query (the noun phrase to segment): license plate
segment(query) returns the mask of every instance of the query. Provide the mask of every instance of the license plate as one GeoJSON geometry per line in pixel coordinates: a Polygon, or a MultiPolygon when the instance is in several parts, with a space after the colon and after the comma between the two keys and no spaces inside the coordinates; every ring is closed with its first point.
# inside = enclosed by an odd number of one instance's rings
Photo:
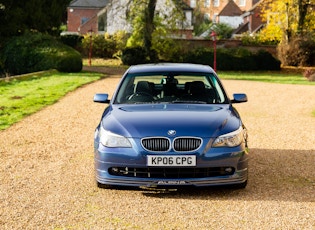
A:
{"type": "Polygon", "coordinates": [[[156,155],[148,155],[147,158],[147,166],[196,166],[196,157],[195,155],[179,156],[174,156],[156,155]]]}

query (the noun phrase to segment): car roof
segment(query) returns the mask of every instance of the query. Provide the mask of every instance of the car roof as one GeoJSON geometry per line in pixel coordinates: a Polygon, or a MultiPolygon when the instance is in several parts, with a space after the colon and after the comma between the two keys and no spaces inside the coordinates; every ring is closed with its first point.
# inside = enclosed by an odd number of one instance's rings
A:
{"type": "Polygon", "coordinates": [[[210,73],[214,73],[214,71],[210,66],[198,64],[184,63],[156,63],[152,64],[142,64],[131,66],[127,72],[130,73],[135,73],[154,72],[193,72],[210,73]]]}

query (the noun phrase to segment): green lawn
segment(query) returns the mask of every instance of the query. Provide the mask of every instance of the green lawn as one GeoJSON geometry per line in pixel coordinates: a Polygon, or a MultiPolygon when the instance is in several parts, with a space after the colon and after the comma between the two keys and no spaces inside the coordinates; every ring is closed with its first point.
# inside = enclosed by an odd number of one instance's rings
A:
{"type": "Polygon", "coordinates": [[[221,79],[245,80],[267,82],[273,83],[290,84],[313,85],[315,85],[315,82],[311,82],[302,76],[302,74],[295,73],[275,72],[230,72],[218,71],[218,74],[221,79]]]}
{"type": "Polygon", "coordinates": [[[101,74],[95,73],[79,72],[81,73],[61,73],[54,71],[49,71],[39,74],[29,75],[25,77],[13,79],[9,81],[3,80],[0,81],[0,130],[6,129],[6,128],[22,119],[26,116],[36,112],[46,106],[54,103],[67,93],[83,85],[97,80],[101,78],[101,74]]]}

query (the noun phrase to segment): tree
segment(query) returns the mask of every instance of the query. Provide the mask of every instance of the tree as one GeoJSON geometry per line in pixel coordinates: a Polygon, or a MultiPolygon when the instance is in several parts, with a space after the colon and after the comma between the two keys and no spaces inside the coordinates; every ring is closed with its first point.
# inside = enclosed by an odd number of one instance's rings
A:
{"type": "Polygon", "coordinates": [[[12,36],[22,34],[26,31],[35,31],[53,33],[59,33],[59,28],[63,21],[65,14],[66,8],[69,4],[71,0],[32,0],[24,1],[4,0],[0,0],[0,19],[1,23],[0,32],[0,37],[3,38],[12,36]]]}
{"type": "Polygon", "coordinates": [[[262,35],[266,36],[269,39],[273,39],[281,41],[284,37],[285,38],[290,41],[291,36],[302,35],[310,31],[314,31],[315,27],[315,16],[314,12],[315,0],[285,0],[287,1],[279,0],[266,0],[262,3],[264,7],[263,18],[267,23],[266,28],[262,31],[262,35]]]}
{"type": "Polygon", "coordinates": [[[201,35],[201,34],[209,29],[213,24],[209,17],[205,16],[207,15],[202,12],[202,7],[203,3],[199,1],[196,2],[196,6],[194,9],[194,13],[193,11],[194,17],[194,34],[197,36],[201,35]]]}
{"type": "Polygon", "coordinates": [[[183,22],[185,18],[183,11],[183,2],[180,0],[164,0],[162,4],[160,1],[160,7],[158,12],[157,10],[158,0],[129,0],[127,6],[127,14],[128,18],[132,25],[133,31],[128,44],[132,46],[143,46],[149,59],[153,62],[156,58],[156,54],[152,48],[157,40],[157,38],[164,39],[168,39],[165,37],[175,31],[175,28],[183,27],[185,26],[183,22]]]}
{"type": "Polygon", "coordinates": [[[280,42],[278,46],[278,56],[283,65],[298,66],[313,66],[315,62],[315,42],[314,38],[315,22],[315,13],[314,15],[315,0],[288,0],[284,1],[278,0],[264,0],[265,8],[264,16],[267,22],[267,26],[260,34],[264,36],[268,35],[272,38],[276,39],[280,42]]]}
{"type": "Polygon", "coordinates": [[[149,0],[146,8],[144,11],[144,23],[145,21],[144,30],[144,46],[146,50],[147,53],[149,54],[150,60],[154,59],[154,57],[151,51],[152,43],[152,35],[155,29],[154,20],[154,16],[157,0],[149,0]]]}

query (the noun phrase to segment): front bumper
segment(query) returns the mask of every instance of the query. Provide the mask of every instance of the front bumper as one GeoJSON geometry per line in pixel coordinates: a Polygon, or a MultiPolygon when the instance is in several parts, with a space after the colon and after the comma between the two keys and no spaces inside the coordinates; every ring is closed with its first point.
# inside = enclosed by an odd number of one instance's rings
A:
{"type": "MultiPolygon", "coordinates": [[[[152,154],[144,151],[135,151],[134,149],[118,148],[108,148],[102,147],[95,145],[95,167],[96,179],[98,183],[108,185],[131,186],[137,187],[182,186],[193,186],[197,187],[208,186],[234,185],[246,183],[248,176],[248,167],[249,155],[246,147],[242,145],[232,148],[216,148],[210,149],[207,153],[197,152],[193,154],[197,156],[197,165],[193,167],[148,167],[146,164],[146,156],[152,154]],[[230,169],[228,173],[219,172],[226,169],[230,169]],[[213,170],[217,173],[212,173],[204,172],[213,170]],[[187,172],[191,172],[191,177],[190,174],[187,172]]],[[[181,154],[171,152],[167,154],[181,154]]]]}
{"type": "Polygon", "coordinates": [[[109,175],[105,172],[99,171],[97,169],[96,175],[96,179],[98,183],[110,185],[128,186],[143,187],[176,186],[196,186],[194,187],[211,186],[232,185],[241,184],[246,182],[248,177],[248,172],[247,168],[245,169],[236,171],[232,176],[220,177],[198,178],[172,179],[154,178],[130,178],[119,176],[121,177],[114,177],[109,175]]]}

